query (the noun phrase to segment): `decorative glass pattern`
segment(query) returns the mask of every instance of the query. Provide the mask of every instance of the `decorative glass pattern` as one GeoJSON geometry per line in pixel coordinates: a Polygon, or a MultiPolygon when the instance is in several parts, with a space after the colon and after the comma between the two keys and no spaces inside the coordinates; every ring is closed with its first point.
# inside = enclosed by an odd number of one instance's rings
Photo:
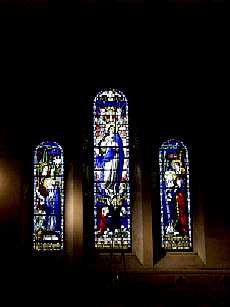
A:
{"type": "Polygon", "coordinates": [[[130,211],[130,195],[129,172],[129,142],[128,119],[128,103],[126,98],[123,93],[112,89],[112,90],[99,92],[94,101],[94,215],[95,247],[98,249],[129,249],[131,246],[131,235],[130,222],[131,218],[130,211]]]}
{"type": "Polygon", "coordinates": [[[33,246],[34,250],[39,251],[50,250],[48,251],[59,250],[63,250],[63,233],[64,223],[63,219],[64,203],[64,175],[63,150],[56,142],[47,141],[49,142],[44,142],[38,145],[34,153],[34,194],[33,229],[33,246]]]}
{"type": "Polygon", "coordinates": [[[164,142],[160,148],[159,154],[160,176],[160,186],[161,208],[161,243],[163,248],[169,251],[188,251],[192,249],[191,223],[190,200],[189,171],[188,151],[186,147],[182,142],[175,140],[170,140],[165,142],[164,142]]]}

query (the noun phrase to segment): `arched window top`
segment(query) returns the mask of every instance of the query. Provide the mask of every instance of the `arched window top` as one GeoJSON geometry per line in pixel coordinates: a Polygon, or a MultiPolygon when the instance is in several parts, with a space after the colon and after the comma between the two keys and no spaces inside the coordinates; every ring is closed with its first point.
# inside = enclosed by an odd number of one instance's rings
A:
{"type": "Polygon", "coordinates": [[[101,108],[105,102],[107,106],[112,105],[116,104],[116,105],[121,107],[122,105],[127,103],[127,99],[125,95],[124,95],[122,91],[119,91],[114,89],[111,89],[107,90],[99,91],[94,100],[101,108]]]}
{"type": "Polygon", "coordinates": [[[159,148],[163,150],[165,149],[169,150],[173,150],[172,151],[180,148],[184,148],[186,151],[187,153],[188,151],[186,145],[180,140],[175,139],[172,139],[168,140],[162,143],[161,147],[159,148]]]}
{"type": "Polygon", "coordinates": [[[171,139],[162,143],[161,147],[160,148],[160,155],[163,153],[165,159],[171,160],[171,162],[168,170],[173,170],[178,165],[184,162],[186,166],[186,173],[188,177],[189,175],[189,165],[188,150],[186,145],[181,140],[175,139],[171,139]]]}
{"type": "Polygon", "coordinates": [[[191,251],[192,249],[192,243],[190,199],[190,181],[188,152],[187,148],[181,140],[171,139],[162,143],[159,152],[160,180],[161,213],[161,242],[163,248],[169,251],[184,251],[182,250],[191,251]]]}
{"type": "Polygon", "coordinates": [[[44,141],[37,146],[34,153],[34,195],[33,218],[33,247],[35,251],[46,251],[63,250],[64,215],[64,160],[63,149],[57,142],[51,141],[44,141]]]}
{"type": "MultiPolygon", "coordinates": [[[[61,154],[59,155],[63,154],[63,150],[62,148],[57,142],[53,141],[44,141],[42,142],[38,145],[37,146],[35,150],[35,153],[37,153],[37,151],[42,150],[48,150],[49,154],[53,154],[51,155],[57,154],[61,154]]],[[[34,156],[37,157],[37,155],[34,156]]]]}

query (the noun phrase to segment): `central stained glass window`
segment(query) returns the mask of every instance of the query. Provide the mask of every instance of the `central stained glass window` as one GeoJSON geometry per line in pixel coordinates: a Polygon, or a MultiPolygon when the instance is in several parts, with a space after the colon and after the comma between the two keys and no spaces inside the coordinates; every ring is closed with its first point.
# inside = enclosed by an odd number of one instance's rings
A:
{"type": "Polygon", "coordinates": [[[129,163],[129,142],[128,119],[128,102],[125,96],[122,92],[112,89],[99,92],[94,101],[94,227],[95,247],[98,249],[123,249],[127,250],[131,248],[131,230],[130,226],[131,222],[130,203],[129,163]]]}

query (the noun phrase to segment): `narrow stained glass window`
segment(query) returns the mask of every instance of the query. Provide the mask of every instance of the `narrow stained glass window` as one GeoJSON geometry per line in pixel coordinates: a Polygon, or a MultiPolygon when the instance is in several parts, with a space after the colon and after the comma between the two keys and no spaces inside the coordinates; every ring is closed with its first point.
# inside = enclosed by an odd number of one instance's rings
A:
{"type": "Polygon", "coordinates": [[[130,222],[131,218],[130,211],[130,195],[129,172],[129,142],[128,119],[128,103],[126,98],[122,92],[113,90],[99,92],[94,101],[94,224],[95,246],[98,249],[129,249],[131,246],[131,237],[130,222]]]}
{"type": "Polygon", "coordinates": [[[170,140],[163,143],[160,148],[159,154],[160,176],[160,186],[161,208],[161,244],[164,249],[170,251],[192,251],[191,223],[190,201],[189,170],[188,150],[182,142],[175,140],[170,140]]]}
{"type": "Polygon", "coordinates": [[[63,152],[63,148],[55,142],[47,141],[49,142],[44,142],[38,145],[34,153],[34,199],[33,222],[33,248],[35,251],[54,250],[63,250],[63,231],[64,191],[64,175],[63,152]]]}

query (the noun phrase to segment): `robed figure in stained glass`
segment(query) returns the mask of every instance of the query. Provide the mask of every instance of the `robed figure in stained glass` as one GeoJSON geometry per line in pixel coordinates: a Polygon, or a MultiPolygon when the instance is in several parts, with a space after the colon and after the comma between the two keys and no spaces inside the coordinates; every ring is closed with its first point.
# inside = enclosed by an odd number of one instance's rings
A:
{"type": "Polygon", "coordinates": [[[131,247],[130,220],[129,168],[128,116],[128,109],[127,100],[123,93],[113,90],[105,91],[98,94],[95,99],[94,110],[94,205],[95,227],[95,246],[98,248],[108,249],[112,248],[123,249],[127,249],[131,247]]]}
{"type": "Polygon", "coordinates": [[[191,238],[191,220],[190,213],[189,168],[188,154],[187,149],[182,142],[175,140],[170,140],[162,144],[159,157],[160,159],[160,179],[161,201],[161,225],[162,245],[165,249],[173,251],[184,250],[191,250],[192,245],[191,238]]]}
{"type": "Polygon", "coordinates": [[[44,142],[37,146],[34,155],[34,230],[33,242],[35,250],[63,250],[63,229],[64,183],[64,174],[63,151],[60,145],[55,142],[47,141],[49,142],[44,142]]]}
{"type": "Polygon", "coordinates": [[[96,157],[96,167],[101,168],[99,180],[101,182],[100,187],[101,192],[109,195],[113,196],[114,194],[119,192],[119,188],[122,176],[123,165],[124,159],[124,154],[122,140],[119,134],[115,132],[115,125],[110,125],[107,133],[103,136],[102,140],[98,142],[99,147],[98,149],[99,153],[96,157]]]}

